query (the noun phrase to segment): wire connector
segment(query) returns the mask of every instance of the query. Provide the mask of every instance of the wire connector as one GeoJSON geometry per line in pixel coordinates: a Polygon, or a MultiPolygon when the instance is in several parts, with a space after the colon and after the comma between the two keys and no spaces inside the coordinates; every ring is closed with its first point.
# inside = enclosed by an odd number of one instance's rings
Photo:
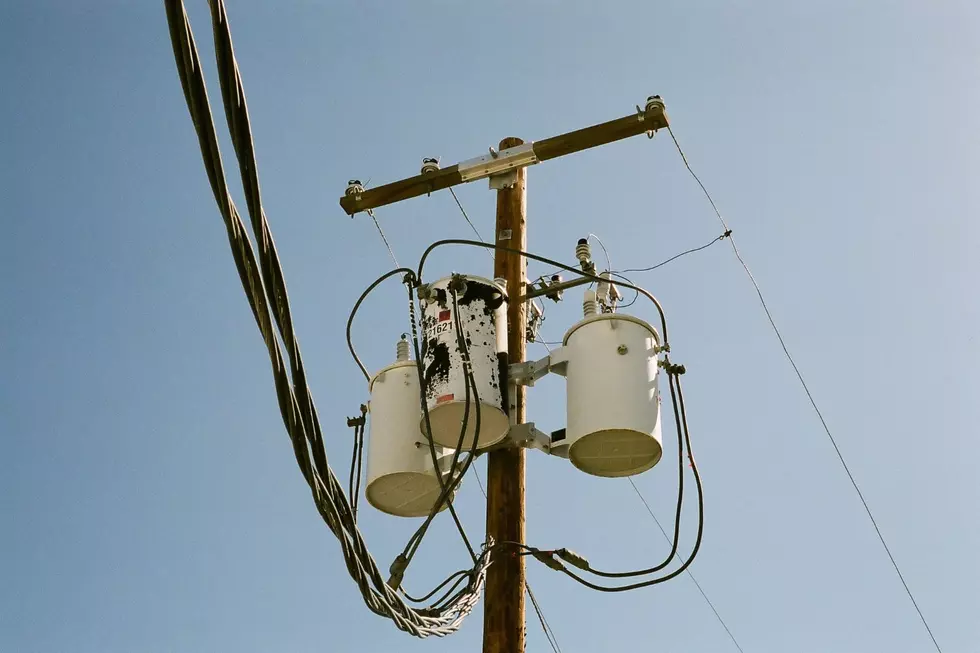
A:
{"type": "Polygon", "coordinates": [[[460,296],[465,295],[467,287],[467,282],[465,274],[453,273],[450,281],[449,288],[454,291],[460,296]]]}
{"type": "Polygon", "coordinates": [[[357,427],[364,426],[366,422],[366,415],[368,411],[367,405],[361,403],[360,408],[361,414],[359,417],[347,418],[347,427],[357,427]]]}
{"type": "Polygon", "coordinates": [[[686,369],[684,365],[671,363],[665,360],[657,364],[664,369],[665,373],[672,376],[679,376],[686,373],[686,369]]]}
{"type": "Polygon", "coordinates": [[[591,569],[587,559],[573,551],[566,548],[561,548],[555,552],[562,560],[580,569],[587,571],[591,569]]]}
{"type": "Polygon", "coordinates": [[[536,550],[531,552],[531,555],[540,562],[541,562],[550,568],[559,571],[564,571],[564,566],[559,561],[554,558],[554,551],[546,551],[536,550]]]}
{"type": "Polygon", "coordinates": [[[408,566],[408,560],[405,554],[403,553],[398,555],[392,563],[389,569],[390,575],[387,584],[391,589],[395,590],[399,589],[403,580],[405,572],[408,566]]]}

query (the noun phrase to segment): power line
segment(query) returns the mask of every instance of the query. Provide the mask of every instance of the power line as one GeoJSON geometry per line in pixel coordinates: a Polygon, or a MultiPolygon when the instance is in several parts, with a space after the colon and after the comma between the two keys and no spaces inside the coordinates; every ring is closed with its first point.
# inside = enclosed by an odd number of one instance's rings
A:
{"type": "MultiPolygon", "coordinates": [[[[686,572],[695,585],[702,596],[740,653],[745,653],[714,605],[705,592],[702,587],[693,574],[689,567],[686,572]]],[[[628,477],[630,483],[639,498],[654,521],[658,528],[669,543],[671,543],[671,539],[661,524],[649,505],[632,479],[628,477]]]]}
{"type": "Polygon", "coordinates": [[[537,601],[529,585],[525,581],[525,588],[547,639],[554,653],[561,653],[561,649],[554,634],[537,601]]]}
{"type": "Polygon", "coordinates": [[[641,268],[634,268],[617,271],[620,274],[638,272],[648,272],[659,268],[679,258],[705,249],[719,241],[731,236],[731,232],[726,225],[724,233],[705,244],[685,251],[675,255],[659,263],[649,267],[641,268]]]}
{"type": "Polygon", "coordinates": [[[393,262],[396,268],[400,266],[391,247],[373,211],[370,210],[366,212],[372,219],[388,251],[389,255],[393,262]]]}
{"type": "MultiPolygon", "coordinates": [[[[452,187],[448,188],[463,217],[477,237],[480,241],[484,241],[484,239],[479,231],[469,217],[452,187]]],[[[490,258],[492,262],[495,262],[494,255],[488,250],[484,250],[490,258]]]]}
{"type": "Polygon", "coordinates": [[[166,0],[165,5],[176,65],[188,109],[197,134],[205,169],[224,224],[241,283],[270,358],[280,412],[298,464],[312,494],[316,509],[338,541],[348,570],[370,611],[391,619],[398,628],[419,637],[442,636],[455,632],[479,600],[493,544],[488,542],[468,577],[467,586],[444,603],[422,609],[411,608],[385,580],[354,521],[352,505],[327,461],[322,430],[306,377],[302,356],[293,327],[283,272],[260,197],[256,159],[242,81],[235,58],[225,6],[222,0],[210,2],[217,65],[225,114],[240,169],[248,211],[259,250],[255,251],[241,215],[229,194],[200,59],[185,8],[180,0],[166,0]],[[287,352],[285,360],[279,338],[287,352]]]}
{"type": "Polygon", "coordinates": [[[668,125],[668,131],[686,168],[700,187],[722,225],[728,235],[734,253],[754,287],[770,324],[782,348],[824,429],[849,480],[861,502],[891,563],[937,651],[942,651],[879,527],[867,501],[859,487],[843,455],[841,450],[785,342],[774,320],[761,291],[760,287],[740,253],[730,229],[710,194],[691,166],[671,128],[668,125]]]}
{"type": "Polygon", "coordinates": [[[607,266],[606,269],[611,271],[611,260],[607,249],[601,239],[596,235],[592,233],[588,234],[588,238],[596,240],[603,252],[605,257],[607,266]]]}
{"type": "MultiPolygon", "coordinates": [[[[450,187],[449,190],[452,196],[466,221],[479,240],[483,241],[484,240],[481,234],[468,215],[461,203],[453,188],[450,187]]],[[[493,255],[487,249],[486,251],[492,257],[493,255]]]]}

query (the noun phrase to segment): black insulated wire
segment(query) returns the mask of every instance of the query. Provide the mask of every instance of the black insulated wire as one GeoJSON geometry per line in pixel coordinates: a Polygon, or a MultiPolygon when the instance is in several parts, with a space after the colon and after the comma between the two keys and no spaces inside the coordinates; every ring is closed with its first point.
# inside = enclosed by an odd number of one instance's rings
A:
{"type": "MultiPolygon", "coordinates": [[[[674,389],[675,378],[679,385],[676,370],[681,369],[670,364],[669,354],[665,354],[664,362],[665,370],[670,381],[671,397],[679,439],[683,433],[684,442],[694,472],[698,490],[699,521],[697,542],[691,556],[682,564],[681,571],[687,568],[700,548],[701,538],[703,531],[703,502],[700,476],[690,453],[690,443],[686,423],[686,417],[682,419],[683,405],[678,405],[678,397],[674,389]]],[[[594,281],[603,281],[600,277],[554,260],[521,250],[483,242],[461,239],[444,239],[431,244],[425,251],[420,259],[417,274],[421,278],[427,256],[438,247],[453,244],[473,246],[506,251],[524,256],[530,259],[563,269],[594,281]]],[[[621,578],[647,575],[666,568],[676,555],[676,549],[672,545],[672,552],[667,561],[649,569],[626,572],[606,572],[589,568],[590,572],[602,577],[621,578]]],[[[650,300],[658,310],[663,331],[663,348],[668,352],[667,326],[665,313],[659,301],[650,293],[644,289],[631,283],[623,283],[622,286],[633,289],[650,300]]],[[[653,580],[626,586],[625,589],[633,589],[663,582],[663,580],[653,580]]],[[[677,516],[675,523],[675,542],[679,535],[679,523],[682,505],[679,500],[677,516]]],[[[541,554],[542,550],[530,548],[529,555],[541,554]]],[[[664,579],[674,578],[678,573],[673,572],[664,579]]],[[[683,472],[683,458],[681,458],[679,471],[683,472]]],[[[575,574],[565,569],[566,573],[578,579],[575,574]]],[[[679,482],[680,487],[683,477],[681,472],[679,482]]],[[[626,591],[619,589],[615,589],[611,591],[626,591]]],[[[682,488],[678,494],[682,497],[682,488]]]]}
{"type": "Polygon", "coordinates": [[[630,268],[613,272],[618,276],[627,273],[646,272],[655,270],[668,264],[682,257],[705,249],[726,238],[731,236],[731,231],[726,228],[726,232],[705,244],[698,247],[692,248],[675,255],[655,265],[643,268],[630,268]]]}
{"type": "Polygon", "coordinates": [[[677,437],[678,488],[676,505],[673,537],[670,552],[663,562],[650,568],[625,572],[608,572],[596,569],[589,565],[588,571],[597,576],[608,578],[626,578],[652,574],[660,571],[669,566],[676,556],[679,545],[681,521],[683,508],[684,486],[684,434],[680,417],[680,411],[673,393],[671,393],[673,411],[676,425],[677,437]]]}
{"type": "Polygon", "coordinates": [[[692,564],[700,549],[703,537],[703,521],[704,513],[702,481],[694,458],[691,452],[690,436],[687,422],[686,411],[679,376],[672,373],[669,377],[671,394],[677,396],[677,402],[680,408],[680,419],[684,428],[685,444],[697,490],[698,526],[696,539],[690,554],[680,567],[663,576],[645,581],[623,586],[604,586],[593,583],[583,578],[557,561],[562,568],[560,571],[585,586],[598,591],[611,593],[630,591],[663,583],[674,578],[685,571],[692,564]]]}
{"type": "Polygon", "coordinates": [[[367,381],[370,383],[371,378],[369,373],[356,353],[352,338],[352,326],[356,315],[361,305],[374,289],[384,281],[398,274],[404,274],[403,282],[411,283],[415,278],[414,271],[409,268],[395,268],[380,276],[365,289],[355,303],[349,315],[346,327],[346,337],[348,348],[353,359],[367,381]]]}
{"type": "MultiPolygon", "coordinates": [[[[441,493],[426,519],[409,542],[403,554],[410,561],[430,524],[445,502],[452,508],[452,495],[469,469],[477,454],[479,433],[481,429],[481,407],[479,394],[472,372],[468,349],[463,332],[462,322],[459,315],[456,290],[450,286],[450,295],[452,300],[457,346],[460,353],[463,366],[465,389],[465,401],[460,433],[449,469],[450,482],[443,486],[441,493]],[[474,438],[467,458],[458,472],[456,470],[465,439],[470,408],[471,392],[475,406],[475,415],[474,438]]],[[[426,405],[426,422],[428,433],[427,438],[433,463],[437,461],[434,442],[431,435],[426,397],[427,393],[423,385],[422,400],[426,405]]],[[[468,548],[470,547],[460,523],[459,528],[468,548]]],[[[476,557],[471,547],[469,552],[476,557]]],[[[436,466],[437,474],[440,467],[436,466]]]]}
{"type": "MultiPolygon", "coordinates": [[[[431,462],[440,486],[440,494],[435,504],[424,522],[408,542],[402,554],[408,565],[428,527],[439,511],[443,502],[445,502],[453,518],[461,537],[470,553],[475,555],[451,499],[451,493],[455,486],[446,482],[441,472],[434,442],[431,436],[432,431],[427,399],[427,387],[422,366],[422,355],[419,343],[417,321],[413,292],[410,284],[408,288],[409,308],[413,346],[420,389],[420,404],[426,431],[423,435],[427,442],[431,462]]],[[[469,405],[467,401],[464,411],[460,440],[462,441],[467,425],[469,405]]],[[[453,465],[457,462],[461,446],[454,451],[453,465]]],[[[455,470],[451,467],[450,472],[451,479],[455,470]]],[[[466,387],[469,392],[468,381],[466,387]]]]}
{"type": "Polygon", "coordinates": [[[229,243],[249,305],[270,356],[278,403],[300,470],[309,485],[317,511],[338,540],[348,570],[370,610],[393,621],[398,628],[419,637],[448,635],[456,630],[478,602],[492,546],[485,547],[465,590],[437,609],[413,610],[385,581],[354,522],[351,505],[339,481],[327,463],[319,419],[312,400],[290,314],[282,270],[260,200],[254,154],[241,81],[234,58],[225,10],[222,0],[211,0],[216,53],[226,112],[241,171],[252,223],[259,246],[258,257],[228,190],[197,49],[183,2],[176,0],[164,1],[179,78],[195,129],[214,196],[227,231],[229,243]],[[280,336],[290,361],[287,368],[279,342],[280,336]]]}
{"type": "MultiPolygon", "coordinates": [[[[462,245],[479,247],[512,253],[571,272],[581,277],[598,282],[607,281],[599,276],[548,258],[522,250],[484,242],[465,239],[443,239],[433,243],[426,248],[419,262],[417,276],[421,278],[425,262],[433,250],[448,245],[462,245]]],[[[638,291],[654,304],[659,313],[662,331],[663,346],[669,343],[665,313],[659,301],[651,293],[640,287],[630,283],[624,283],[620,286],[638,291]]]]}

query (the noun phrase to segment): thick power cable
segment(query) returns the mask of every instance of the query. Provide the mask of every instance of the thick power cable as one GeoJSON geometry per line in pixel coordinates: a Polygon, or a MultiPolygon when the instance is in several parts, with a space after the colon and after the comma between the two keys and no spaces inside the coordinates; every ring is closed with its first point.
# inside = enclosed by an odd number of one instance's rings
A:
{"type": "Polygon", "coordinates": [[[403,282],[415,279],[414,271],[409,268],[396,268],[384,274],[374,281],[364,290],[355,303],[349,315],[346,327],[346,338],[348,347],[352,357],[365,378],[370,383],[371,378],[366,368],[358,356],[353,345],[352,332],[352,327],[356,314],[363,302],[376,287],[386,280],[398,274],[403,274],[403,282]]]}
{"type": "Polygon", "coordinates": [[[696,485],[698,497],[698,528],[695,543],[689,556],[677,569],[663,576],[624,586],[603,586],[590,582],[569,569],[551,555],[540,555],[560,552],[539,552],[534,557],[548,566],[565,574],[585,586],[603,592],[624,592],[659,584],[672,579],[686,570],[692,563],[701,547],[703,536],[703,517],[704,513],[703,496],[703,488],[699,472],[692,452],[686,412],[679,374],[668,371],[668,378],[672,399],[675,405],[679,406],[679,415],[674,416],[683,426],[685,445],[696,485]]]}
{"type": "MultiPolygon", "coordinates": [[[[406,284],[409,304],[409,317],[420,388],[420,402],[426,425],[429,423],[428,408],[426,397],[426,384],[421,368],[421,353],[418,341],[418,332],[412,286],[417,282],[413,271],[408,268],[395,268],[380,276],[364,290],[352,308],[346,326],[346,338],[348,347],[352,357],[366,379],[370,384],[370,376],[356,352],[353,342],[352,327],[359,308],[373,290],[386,280],[398,274],[403,274],[402,282],[406,284]]],[[[458,531],[471,556],[475,554],[451,500],[446,502],[458,531]]],[[[428,443],[431,459],[434,469],[438,469],[438,462],[434,444],[430,439],[428,443]]],[[[428,520],[416,533],[410,541],[410,545],[416,537],[421,537],[428,527],[428,520]]],[[[407,557],[402,564],[407,565],[412,555],[407,547],[403,555],[407,557]]],[[[437,475],[441,489],[445,490],[445,480],[437,475]]],[[[464,423],[468,416],[468,404],[464,411],[464,423]]],[[[431,519],[436,515],[431,514],[431,519]]]]}
{"type": "Polygon", "coordinates": [[[683,433],[679,419],[679,412],[675,401],[673,407],[677,423],[678,471],[678,488],[675,515],[674,536],[671,542],[671,548],[667,557],[659,564],[649,568],[630,572],[606,572],[589,568],[590,572],[601,577],[614,578],[625,578],[651,574],[663,570],[673,561],[676,556],[679,544],[681,520],[683,506],[684,488],[684,446],[683,433]]]}
{"type": "MultiPolygon", "coordinates": [[[[744,653],[742,648],[734,636],[732,632],[694,575],[690,568],[685,571],[695,585],[701,595],[740,653],[744,653]]],[[[632,479],[628,477],[627,479],[647,511],[666,540],[670,543],[671,539],[655,514],[649,504],[632,479]]]]}
{"type": "Polygon", "coordinates": [[[200,60],[183,3],[178,0],[164,0],[180,80],[197,135],[209,180],[228,233],[229,241],[246,296],[270,356],[280,410],[300,468],[312,492],[316,508],[339,542],[349,572],[359,588],[366,604],[374,613],[390,618],[397,627],[419,637],[453,633],[478,602],[492,545],[486,545],[465,592],[440,609],[415,610],[407,605],[393,588],[387,585],[354,522],[350,503],[339,481],[327,462],[318,416],[309,392],[298,344],[293,331],[282,272],[258,193],[257,176],[241,82],[234,59],[223,2],[211,0],[215,42],[225,107],[242,174],[250,214],[259,244],[258,259],[226,184],[200,60]],[[273,319],[288,352],[290,368],[287,372],[276,333],[272,329],[273,319]]]}
{"type": "Polygon", "coordinates": [[[686,168],[701,189],[729,238],[734,254],[754,287],[771,327],[809,400],[851,484],[862,504],[872,524],[880,542],[937,651],[941,653],[941,649],[933,633],[879,527],[871,509],[845,459],[840,448],[785,342],[783,337],[774,320],[758,283],[740,253],[730,229],[710,194],[690,164],[671,128],[668,125],[668,131],[686,168]]]}
{"type": "Polygon", "coordinates": [[[408,592],[402,589],[402,593],[411,601],[417,603],[424,603],[430,599],[441,590],[455,580],[461,577],[464,577],[470,573],[470,570],[465,569],[456,572],[448,577],[426,595],[419,598],[412,597],[408,592]]]}
{"type": "MultiPolygon", "coordinates": [[[[481,426],[481,409],[479,396],[470,366],[468,349],[462,335],[462,327],[459,317],[456,291],[451,284],[450,289],[456,326],[457,347],[460,352],[463,363],[465,387],[464,412],[461,423],[460,435],[449,466],[450,481],[446,483],[439,472],[440,466],[435,450],[427,401],[426,383],[421,366],[423,355],[419,349],[417,333],[415,325],[414,304],[410,298],[410,311],[412,315],[413,345],[416,351],[417,366],[421,391],[420,393],[426,427],[426,437],[432,462],[442,490],[426,519],[409,541],[400,557],[404,560],[405,567],[409,563],[417,550],[429,526],[445,503],[452,509],[452,495],[475,458],[481,426]],[[458,473],[456,469],[463,446],[468,426],[471,392],[475,403],[475,433],[469,455],[458,473]]],[[[461,535],[468,549],[475,560],[477,556],[469,543],[462,525],[453,512],[461,535]]]]}
{"type": "MultiPolygon", "coordinates": [[[[683,572],[693,561],[700,548],[703,534],[703,488],[699,472],[691,450],[690,437],[679,376],[684,373],[683,367],[671,363],[669,359],[669,345],[666,315],[660,303],[650,292],[629,282],[622,286],[638,291],[653,303],[659,313],[663,337],[662,351],[666,353],[662,364],[668,377],[678,434],[683,433],[684,445],[696,484],[697,491],[698,521],[697,537],[690,556],[682,563],[681,567],[665,576],[625,586],[615,587],[604,587],[586,581],[568,569],[553,557],[558,551],[545,551],[517,543],[528,550],[528,554],[551,567],[559,570],[589,587],[603,591],[614,592],[627,591],[664,582],[683,572]]],[[[484,242],[461,239],[444,239],[431,244],[424,252],[419,262],[417,275],[421,277],[427,257],[437,248],[448,245],[463,245],[489,248],[509,252],[568,271],[585,278],[596,281],[604,281],[601,277],[551,259],[522,250],[484,242]]],[[[621,576],[599,571],[598,575],[621,576]]],[[[589,572],[596,573],[591,567],[584,566],[589,572]]],[[[633,573],[620,574],[627,577],[633,573]]]]}

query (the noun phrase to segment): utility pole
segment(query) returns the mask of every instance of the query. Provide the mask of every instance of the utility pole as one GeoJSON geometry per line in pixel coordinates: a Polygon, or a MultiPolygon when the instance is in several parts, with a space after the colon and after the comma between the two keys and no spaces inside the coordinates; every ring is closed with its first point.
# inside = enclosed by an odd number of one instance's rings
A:
{"type": "MultiPolygon", "coordinates": [[[[340,202],[346,213],[351,215],[476,180],[489,178],[491,188],[497,190],[494,244],[527,252],[526,219],[526,170],[527,166],[645,133],[651,137],[657,130],[669,126],[664,106],[659,96],[653,96],[633,114],[533,143],[527,143],[517,138],[504,138],[499,145],[499,150],[444,168],[431,159],[426,159],[421,174],[366,190],[359,181],[352,180],[340,202]]],[[[523,556],[510,555],[511,548],[495,555],[487,572],[483,653],[525,653],[525,565],[523,556]]],[[[488,456],[487,534],[497,542],[525,542],[525,450],[515,446],[491,451],[488,456]]],[[[506,279],[508,298],[508,364],[524,362],[526,345],[527,305],[519,299],[526,296],[526,262],[525,257],[496,249],[494,264],[494,277],[506,279]]],[[[525,423],[525,385],[510,383],[507,389],[508,414],[511,426],[525,423]]]]}
{"type": "MultiPolygon", "coordinates": [[[[483,653],[525,653],[525,560],[524,556],[500,555],[487,570],[484,616],[483,653]]],[[[497,542],[525,542],[525,449],[515,447],[491,451],[488,457],[488,472],[487,534],[497,542]]],[[[494,277],[506,279],[509,300],[507,316],[508,363],[519,363],[525,360],[527,315],[525,303],[517,300],[525,293],[527,263],[524,257],[507,251],[495,250],[494,277]]],[[[512,185],[505,185],[497,190],[495,242],[502,246],[526,251],[526,167],[517,169],[512,185]]],[[[511,425],[524,424],[526,386],[510,384],[507,391],[508,413],[511,425]]],[[[500,151],[523,145],[523,140],[516,138],[504,138],[499,145],[500,151]]]]}

